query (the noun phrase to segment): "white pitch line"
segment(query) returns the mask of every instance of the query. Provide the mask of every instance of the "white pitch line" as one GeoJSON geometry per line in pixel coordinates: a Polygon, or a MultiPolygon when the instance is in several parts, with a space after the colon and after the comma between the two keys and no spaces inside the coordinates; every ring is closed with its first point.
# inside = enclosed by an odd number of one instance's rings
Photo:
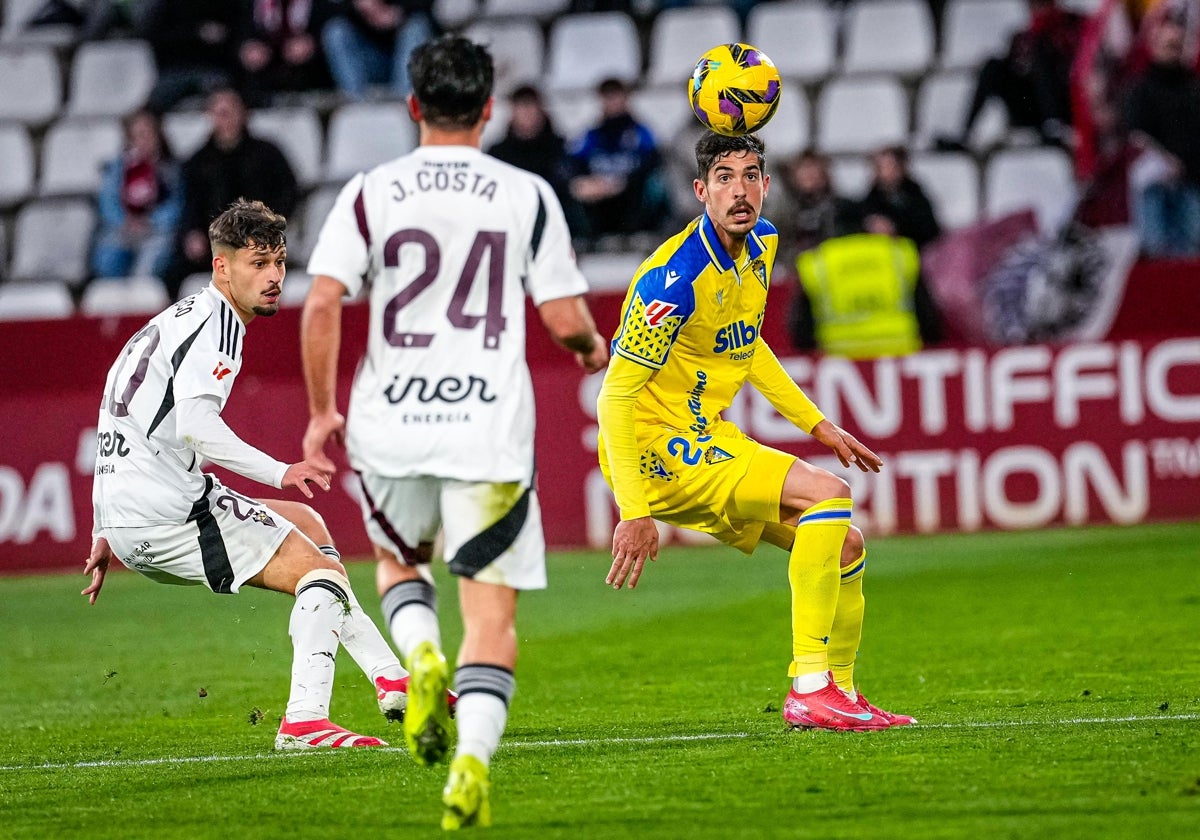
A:
{"type": "MultiPolygon", "coordinates": [[[[19,765],[0,765],[0,772],[39,770],[47,771],[96,768],[125,768],[284,759],[307,756],[328,755],[334,751],[315,749],[240,755],[219,755],[138,759],[119,759],[19,765]]],[[[1129,716],[1102,718],[1071,718],[1056,720],[995,721],[917,724],[912,729],[977,729],[1095,725],[1127,723],[1178,722],[1200,720],[1200,713],[1174,715],[1129,716]]],[[[630,737],[617,737],[590,739],[511,740],[501,743],[502,750],[511,748],[662,744],[717,740],[731,740],[751,738],[765,733],[734,732],[730,733],[705,733],[685,735],[630,737]]],[[[386,747],[371,752],[399,753],[408,751],[404,748],[386,747]]]]}

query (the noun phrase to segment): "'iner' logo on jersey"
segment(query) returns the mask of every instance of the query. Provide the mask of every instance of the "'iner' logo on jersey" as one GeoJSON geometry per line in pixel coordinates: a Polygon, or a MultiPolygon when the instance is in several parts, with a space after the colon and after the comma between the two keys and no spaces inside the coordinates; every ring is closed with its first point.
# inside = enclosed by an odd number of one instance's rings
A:
{"type": "Polygon", "coordinates": [[[718,354],[736,350],[753,344],[758,335],[758,328],[753,324],[748,323],[743,320],[739,320],[717,330],[713,352],[718,354]]]}

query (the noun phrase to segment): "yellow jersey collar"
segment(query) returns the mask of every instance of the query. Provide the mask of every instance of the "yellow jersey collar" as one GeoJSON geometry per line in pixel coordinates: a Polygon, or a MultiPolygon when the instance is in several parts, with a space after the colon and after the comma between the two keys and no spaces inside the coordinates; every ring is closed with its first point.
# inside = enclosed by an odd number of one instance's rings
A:
{"type": "MultiPolygon", "coordinates": [[[[711,262],[722,272],[735,269],[734,259],[727,253],[720,241],[712,221],[706,211],[700,218],[697,228],[697,233],[704,248],[711,262]]],[[[757,234],[757,224],[747,238],[748,262],[757,259],[765,250],[765,245],[757,234]]]]}

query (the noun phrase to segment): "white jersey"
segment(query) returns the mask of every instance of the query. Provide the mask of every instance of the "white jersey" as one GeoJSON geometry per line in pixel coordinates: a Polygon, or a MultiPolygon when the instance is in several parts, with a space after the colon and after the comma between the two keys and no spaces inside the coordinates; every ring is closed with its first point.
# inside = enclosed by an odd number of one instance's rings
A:
{"type": "Polygon", "coordinates": [[[174,406],[185,398],[209,396],[216,399],[223,410],[240,369],[245,326],[226,299],[212,285],[159,313],[130,339],[108,373],[97,429],[98,445],[93,490],[96,529],[187,522],[195,504],[206,496],[206,481],[199,467],[199,456],[178,436],[174,406]]]}
{"type": "Polygon", "coordinates": [[[534,416],[532,383],[525,359],[525,294],[537,303],[586,293],[587,285],[576,265],[563,212],[550,186],[542,179],[466,146],[423,146],[405,156],[358,175],[343,188],[322,229],[307,269],[311,275],[327,275],[342,283],[352,297],[367,282],[371,309],[367,354],[354,380],[347,423],[347,448],[353,468],[395,478],[423,475],[468,481],[528,481],[532,477],[534,416]]]}

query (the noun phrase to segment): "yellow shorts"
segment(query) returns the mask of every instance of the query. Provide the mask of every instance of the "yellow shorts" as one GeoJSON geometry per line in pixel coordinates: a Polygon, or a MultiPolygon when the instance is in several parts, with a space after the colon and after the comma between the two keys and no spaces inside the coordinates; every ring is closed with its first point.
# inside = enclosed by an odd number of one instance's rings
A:
{"type": "MultiPolygon", "coordinates": [[[[765,524],[779,521],[780,498],[785,478],[796,457],[763,445],[747,436],[734,423],[720,420],[704,434],[691,431],[669,431],[650,442],[641,453],[641,472],[647,500],[654,518],[669,524],[711,534],[724,543],[749,554],[758,546],[765,524]]],[[[602,458],[601,470],[611,486],[607,463],[602,458]]]]}

